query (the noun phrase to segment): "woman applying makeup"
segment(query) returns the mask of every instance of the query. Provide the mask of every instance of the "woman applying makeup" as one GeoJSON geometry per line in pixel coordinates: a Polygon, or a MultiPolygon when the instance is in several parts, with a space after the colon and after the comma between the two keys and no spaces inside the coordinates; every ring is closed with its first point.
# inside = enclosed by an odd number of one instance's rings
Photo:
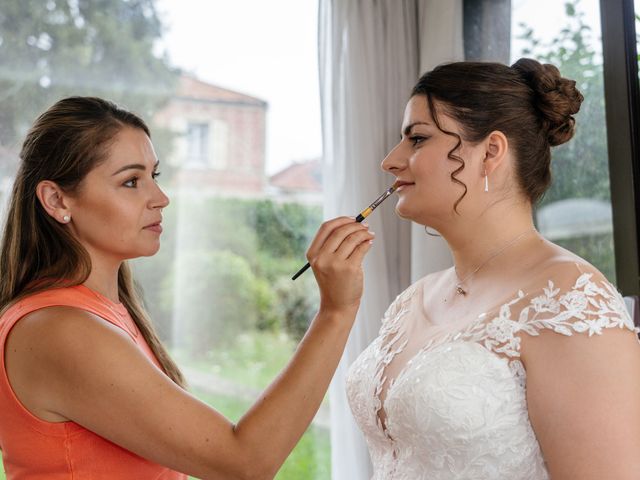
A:
{"type": "Polygon", "coordinates": [[[320,289],[320,309],[290,362],[236,425],[186,391],[181,373],[157,337],[135,289],[127,259],[156,254],[160,246],[162,211],[170,202],[156,182],[159,166],[146,124],[137,116],[100,98],[74,97],[61,100],[36,119],[23,145],[0,252],[0,412],[0,446],[8,479],[119,479],[185,479],[187,474],[204,479],[272,479],[317,411],[341,355],[360,302],[363,285],[361,263],[374,238],[367,226],[343,217],[324,222],[306,253],[320,289]]]}

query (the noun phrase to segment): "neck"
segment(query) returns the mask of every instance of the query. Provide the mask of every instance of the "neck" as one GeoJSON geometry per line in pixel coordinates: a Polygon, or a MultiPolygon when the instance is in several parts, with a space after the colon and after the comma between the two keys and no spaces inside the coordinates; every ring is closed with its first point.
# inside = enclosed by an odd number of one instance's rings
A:
{"type": "Polygon", "coordinates": [[[491,212],[486,211],[480,216],[471,221],[467,218],[448,229],[440,232],[447,242],[452,253],[458,278],[462,280],[473,274],[476,269],[486,269],[492,261],[504,260],[510,254],[533,236],[534,226],[530,208],[515,209],[511,208],[508,212],[497,209],[491,212]],[[510,221],[505,221],[506,217],[510,221]]]}
{"type": "Polygon", "coordinates": [[[90,255],[92,264],[91,272],[84,283],[85,286],[97,292],[115,302],[119,304],[118,285],[118,271],[123,261],[112,261],[102,258],[97,255],[90,255]]]}

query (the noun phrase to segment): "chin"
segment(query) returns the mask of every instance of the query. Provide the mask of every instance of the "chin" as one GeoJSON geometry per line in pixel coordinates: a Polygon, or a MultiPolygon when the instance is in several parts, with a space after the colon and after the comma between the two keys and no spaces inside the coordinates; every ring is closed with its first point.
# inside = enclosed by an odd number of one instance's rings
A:
{"type": "Polygon", "coordinates": [[[160,248],[160,244],[158,244],[154,246],[145,246],[145,247],[133,252],[129,255],[129,259],[130,258],[149,257],[154,255],[158,252],[160,248]]]}
{"type": "Polygon", "coordinates": [[[155,255],[159,250],[160,249],[160,245],[159,245],[154,248],[149,250],[148,250],[140,256],[145,256],[147,257],[155,255]]]}
{"type": "Polygon", "coordinates": [[[412,212],[405,208],[402,208],[402,205],[397,204],[395,210],[396,214],[400,217],[407,220],[415,221],[415,216],[412,212]]]}

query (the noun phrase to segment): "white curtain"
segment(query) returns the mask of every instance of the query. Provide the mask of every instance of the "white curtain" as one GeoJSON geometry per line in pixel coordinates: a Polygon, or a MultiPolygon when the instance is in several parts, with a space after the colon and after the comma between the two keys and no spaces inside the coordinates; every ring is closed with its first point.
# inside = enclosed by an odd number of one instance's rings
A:
{"type": "MultiPolygon", "coordinates": [[[[356,215],[393,183],[393,177],[381,171],[380,162],[399,139],[403,111],[411,90],[421,73],[439,63],[462,59],[462,0],[319,0],[319,64],[323,137],[325,216],[356,215]]],[[[331,421],[332,480],[365,480],[371,477],[371,466],[363,438],[352,418],[345,394],[345,377],[350,365],[377,334],[383,313],[392,300],[415,279],[451,264],[450,255],[442,239],[427,236],[424,231],[397,217],[393,208],[394,200],[390,199],[367,219],[376,235],[374,245],[365,262],[365,291],[358,317],[330,389],[331,421]]]]}

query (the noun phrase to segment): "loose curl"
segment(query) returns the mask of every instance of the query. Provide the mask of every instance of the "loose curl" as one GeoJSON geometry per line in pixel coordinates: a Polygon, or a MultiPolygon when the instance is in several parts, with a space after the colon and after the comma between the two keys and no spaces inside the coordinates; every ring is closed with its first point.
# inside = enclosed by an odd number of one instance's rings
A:
{"type": "Polygon", "coordinates": [[[533,205],[537,203],[551,183],[550,148],[566,142],[573,137],[575,130],[575,115],[579,110],[583,97],[576,87],[576,82],[562,77],[555,66],[531,59],[521,58],[510,67],[499,63],[481,62],[458,62],[441,65],[423,75],[411,92],[411,96],[422,95],[426,97],[435,125],[444,133],[457,138],[457,144],[448,154],[448,158],[461,164],[451,174],[452,182],[463,186],[464,192],[454,204],[454,212],[467,193],[467,186],[456,177],[465,167],[464,159],[454,153],[461,145],[463,140],[473,143],[481,142],[493,131],[500,131],[505,134],[513,148],[516,165],[516,176],[519,187],[533,205]],[[443,129],[438,120],[438,106],[461,126],[461,135],[443,129]]]}

